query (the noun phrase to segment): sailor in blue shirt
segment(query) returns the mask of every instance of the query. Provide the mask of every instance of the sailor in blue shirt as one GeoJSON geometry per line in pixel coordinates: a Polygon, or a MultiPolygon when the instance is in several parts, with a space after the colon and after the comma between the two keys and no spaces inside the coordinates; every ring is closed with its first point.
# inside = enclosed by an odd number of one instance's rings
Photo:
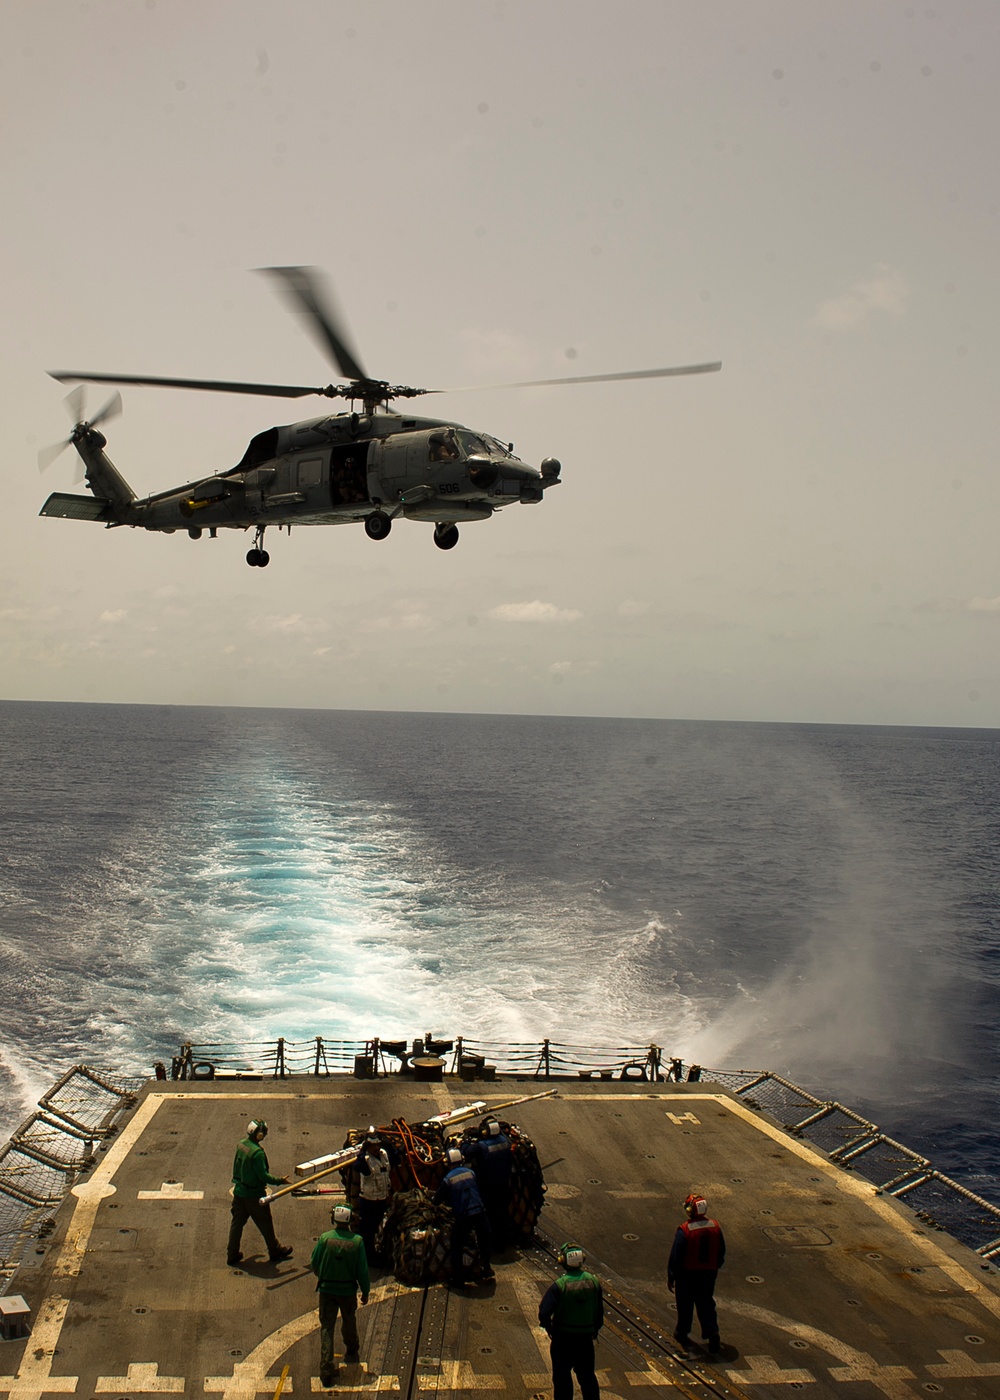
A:
{"type": "Polygon", "coordinates": [[[480,1265],[485,1282],[495,1277],[490,1265],[490,1228],[473,1169],[463,1163],[462,1154],[456,1147],[447,1151],[450,1168],[435,1195],[435,1203],[449,1206],[454,1216],[451,1235],[451,1278],[454,1286],[463,1287],[468,1284],[464,1261],[465,1247],[471,1236],[475,1236],[480,1265]]]}
{"type": "Polygon", "coordinates": [[[475,1171],[477,1182],[490,1224],[492,1250],[500,1252],[506,1248],[509,1226],[510,1204],[510,1188],[513,1160],[511,1140],[502,1130],[498,1122],[492,1118],[485,1126],[485,1136],[463,1143],[462,1153],[475,1171]]]}

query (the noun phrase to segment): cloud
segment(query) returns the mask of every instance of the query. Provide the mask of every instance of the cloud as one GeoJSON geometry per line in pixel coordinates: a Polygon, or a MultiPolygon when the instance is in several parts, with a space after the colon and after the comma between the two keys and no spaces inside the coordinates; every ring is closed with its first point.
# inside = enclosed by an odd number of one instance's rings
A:
{"type": "Polygon", "coordinates": [[[967,602],[966,606],[967,610],[973,612],[996,613],[1000,613],[1000,597],[989,598],[981,597],[975,597],[967,602]]]}
{"type": "Polygon", "coordinates": [[[881,263],[874,275],[856,282],[840,295],[821,302],[813,318],[814,324],[826,330],[841,331],[850,329],[864,321],[873,312],[884,312],[898,316],[904,311],[911,289],[907,280],[901,272],[881,263]]]}
{"type": "Polygon", "coordinates": [[[488,611],[487,616],[503,622],[558,623],[570,623],[578,621],[583,615],[580,611],[573,609],[562,609],[553,604],[536,599],[530,602],[501,604],[488,611]]]}
{"type": "Polygon", "coordinates": [[[300,612],[284,616],[270,615],[259,615],[247,623],[248,630],[264,633],[292,635],[309,635],[328,630],[328,624],[324,619],[304,617],[300,612]]]}
{"type": "Polygon", "coordinates": [[[619,615],[623,617],[636,617],[646,615],[650,610],[653,604],[649,601],[642,601],[629,598],[622,601],[619,605],[617,610],[619,615]]]}
{"type": "Polygon", "coordinates": [[[100,616],[99,621],[103,623],[117,623],[127,616],[127,609],[118,609],[116,610],[105,610],[100,616]]]}
{"type": "Polygon", "coordinates": [[[416,632],[430,630],[435,624],[431,617],[418,609],[412,609],[408,611],[400,611],[395,614],[372,619],[363,625],[363,630],[376,631],[416,632]]]}
{"type": "Polygon", "coordinates": [[[599,662],[592,660],[578,661],[562,660],[551,663],[548,670],[551,675],[560,677],[571,674],[576,675],[589,675],[599,669],[599,662]]]}

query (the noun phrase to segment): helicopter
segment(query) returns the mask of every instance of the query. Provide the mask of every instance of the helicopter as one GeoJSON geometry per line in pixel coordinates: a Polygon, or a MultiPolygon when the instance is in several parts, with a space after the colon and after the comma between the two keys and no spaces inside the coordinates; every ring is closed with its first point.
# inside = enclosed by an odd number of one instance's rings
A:
{"type": "MultiPolygon", "coordinates": [[[[272,278],[288,304],[298,313],[345,382],[314,387],[51,370],[54,379],[79,385],[66,400],[75,425],[68,439],[38,453],[42,471],[68,446],[76,447],[91,496],[53,492],[43,504],[39,515],[103,523],[108,528],[127,526],[169,534],[185,530],[192,539],[215,538],[220,529],[254,530],[253,543],[245,558],[251,567],[267,567],[270,557],[263,545],[267,528],[291,530],[291,526],[362,523],[369,538],[384,541],[397,518],[432,523],[434,545],[448,551],[458,543],[459,524],[485,520],[510,503],[537,504],[561,479],[561,463],[546,457],[536,469],[516,457],[512,445],[448,419],[411,416],[393,409],[394,403],[436,393],[470,391],[420,389],[369,377],[317,268],[291,266],[256,269],[272,278]],[[107,440],[99,428],[122,410],[118,391],[90,420],[84,417],[82,384],[86,382],[174,388],[295,399],[311,395],[347,401],[350,410],[264,430],[253,437],[236,466],[140,499],[105,453],[107,440]]],[[[721,362],[487,386],[494,389],[597,383],[719,371],[721,362]]]]}

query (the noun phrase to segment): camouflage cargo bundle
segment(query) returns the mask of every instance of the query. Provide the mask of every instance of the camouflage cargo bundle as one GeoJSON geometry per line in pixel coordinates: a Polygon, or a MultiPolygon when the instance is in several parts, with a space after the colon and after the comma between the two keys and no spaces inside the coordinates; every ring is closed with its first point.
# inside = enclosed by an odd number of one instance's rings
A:
{"type": "MultiPolygon", "coordinates": [[[[374,1132],[390,1161],[392,1195],[375,1243],[378,1250],[391,1258],[395,1277],[405,1283],[421,1287],[448,1276],[452,1214],[446,1207],[434,1205],[432,1198],[450,1166],[447,1160],[448,1146],[462,1146],[457,1137],[447,1138],[440,1124],[429,1122],[411,1125],[400,1117],[374,1132]]],[[[543,1175],[534,1143],[518,1126],[501,1120],[501,1129],[511,1139],[512,1153],[509,1212],[511,1238],[529,1238],[544,1203],[543,1175]]],[[[360,1193],[360,1171],[353,1163],[341,1171],[348,1202],[357,1210],[360,1193]]],[[[370,1134],[363,1130],[350,1130],[343,1146],[359,1146],[370,1134]]],[[[465,1143],[482,1136],[492,1116],[484,1116],[478,1128],[463,1134],[465,1143]]],[[[476,1271],[472,1260],[466,1260],[472,1272],[476,1271]]]]}
{"type": "Polygon", "coordinates": [[[394,1276],[402,1283],[420,1287],[444,1280],[448,1277],[452,1212],[445,1207],[435,1205],[426,1192],[417,1188],[398,1193],[392,1197],[376,1237],[376,1248],[391,1259],[394,1276]]]}

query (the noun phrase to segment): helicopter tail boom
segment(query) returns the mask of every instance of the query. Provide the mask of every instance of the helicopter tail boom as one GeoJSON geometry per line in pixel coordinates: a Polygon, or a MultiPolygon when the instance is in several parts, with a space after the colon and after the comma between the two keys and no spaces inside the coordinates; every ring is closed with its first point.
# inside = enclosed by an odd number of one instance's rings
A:
{"type": "Polygon", "coordinates": [[[69,441],[76,449],[83,463],[86,482],[92,493],[92,497],[56,492],[49,496],[39,514],[61,518],[92,520],[110,525],[129,523],[136,494],[105,453],[106,439],[98,430],[87,424],[77,424],[69,441]]]}

